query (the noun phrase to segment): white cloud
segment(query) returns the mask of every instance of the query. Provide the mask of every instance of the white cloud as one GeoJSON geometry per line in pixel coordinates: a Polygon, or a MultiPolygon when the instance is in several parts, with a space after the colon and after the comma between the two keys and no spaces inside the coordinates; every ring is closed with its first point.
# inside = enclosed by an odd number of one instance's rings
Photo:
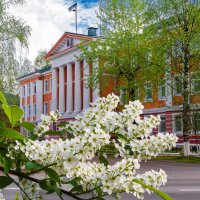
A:
{"type": "MultiPolygon", "coordinates": [[[[27,24],[32,28],[31,35],[29,38],[29,53],[27,57],[33,62],[34,59],[37,55],[38,50],[45,49],[49,50],[56,42],[62,35],[65,32],[75,32],[75,19],[74,12],[68,12],[68,7],[72,5],[72,1],[64,2],[64,0],[27,0],[26,4],[22,6],[21,5],[15,6],[11,8],[11,13],[25,20],[27,24]]],[[[97,20],[95,16],[95,10],[97,10],[97,6],[90,8],[84,9],[79,3],[78,8],[78,23],[81,23],[81,28],[78,27],[78,33],[82,33],[87,34],[87,26],[97,26],[97,20]]]]}

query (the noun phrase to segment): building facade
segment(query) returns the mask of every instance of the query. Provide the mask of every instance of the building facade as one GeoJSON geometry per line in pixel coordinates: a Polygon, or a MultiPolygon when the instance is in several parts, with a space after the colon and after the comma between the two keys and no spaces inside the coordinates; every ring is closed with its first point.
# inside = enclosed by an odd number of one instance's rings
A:
{"type": "MultiPolygon", "coordinates": [[[[66,32],[49,51],[45,58],[51,61],[52,67],[43,69],[19,78],[20,86],[20,105],[24,110],[24,118],[21,120],[32,121],[37,123],[40,119],[41,114],[48,114],[51,110],[55,111],[58,110],[62,115],[60,121],[64,121],[74,119],[75,116],[89,107],[91,102],[93,102],[100,96],[105,96],[109,93],[116,91],[116,87],[119,89],[117,93],[120,97],[121,104],[123,105],[126,94],[126,90],[123,86],[119,87],[118,80],[110,77],[106,87],[102,90],[85,87],[87,82],[87,77],[91,72],[93,67],[99,67],[97,66],[89,66],[86,60],[80,59],[81,55],[81,50],[77,47],[81,44],[84,44],[94,39],[96,35],[94,30],[92,30],[93,34],[84,35],[66,32]]],[[[145,108],[143,117],[147,117],[151,115],[161,115],[161,122],[158,128],[153,130],[155,135],[158,131],[164,133],[168,132],[177,134],[179,138],[178,144],[183,144],[182,121],[181,117],[182,107],[182,103],[181,88],[178,82],[173,78],[154,86],[151,82],[145,83],[143,89],[138,88],[136,94],[137,98],[141,101],[145,108]],[[173,89],[168,85],[174,85],[173,89]]],[[[194,105],[193,122],[196,127],[196,136],[194,133],[190,138],[190,144],[200,144],[200,137],[197,135],[200,134],[200,111],[199,107],[200,103],[200,98],[197,94],[199,91],[200,83],[200,79],[191,80],[191,90],[193,90],[192,94],[190,98],[190,103],[194,105]]],[[[89,28],[89,34],[91,31],[89,28]]]]}

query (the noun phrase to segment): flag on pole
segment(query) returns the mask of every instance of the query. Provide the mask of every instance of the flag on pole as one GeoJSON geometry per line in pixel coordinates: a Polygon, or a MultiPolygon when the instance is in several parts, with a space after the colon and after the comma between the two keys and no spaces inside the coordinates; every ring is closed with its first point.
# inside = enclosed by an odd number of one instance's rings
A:
{"type": "Polygon", "coordinates": [[[74,4],[68,8],[68,10],[69,12],[74,11],[78,10],[77,9],[77,3],[74,4]]]}

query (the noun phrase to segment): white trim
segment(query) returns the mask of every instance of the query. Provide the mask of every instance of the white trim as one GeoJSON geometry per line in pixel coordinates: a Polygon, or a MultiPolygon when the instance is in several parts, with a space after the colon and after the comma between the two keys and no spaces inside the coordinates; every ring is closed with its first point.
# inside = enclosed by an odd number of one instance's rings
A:
{"type": "Polygon", "coordinates": [[[175,131],[175,124],[176,126],[175,121],[175,117],[177,116],[181,116],[181,118],[182,120],[182,114],[180,113],[172,113],[172,122],[173,128],[172,126],[173,130],[173,133],[177,135],[183,135],[183,126],[183,122],[181,121],[181,128],[182,130],[180,131],[175,131]]]}
{"type": "Polygon", "coordinates": [[[145,86],[145,91],[144,102],[153,102],[153,84],[150,82],[146,82],[144,88],[145,86]],[[147,88],[150,89],[151,87],[152,98],[147,98],[147,91],[146,93],[147,88]],[[149,84],[151,85],[147,87],[147,84],[149,84]]]}

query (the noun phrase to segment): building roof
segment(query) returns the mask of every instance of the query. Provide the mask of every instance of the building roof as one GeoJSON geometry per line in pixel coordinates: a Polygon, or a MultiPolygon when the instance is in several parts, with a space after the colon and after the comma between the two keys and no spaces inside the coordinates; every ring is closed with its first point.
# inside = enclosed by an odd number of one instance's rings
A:
{"type": "Polygon", "coordinates": [[[41,69],[35,70],[35,71],[24,75],[19,77],[19,78],[16,79],[18,80],[24,78],[31,75],[39,73],[40,74],[41,74],[50,70],[51,70],[51,66],[47,66],[49,67],[45,67],[41,69]]]}

